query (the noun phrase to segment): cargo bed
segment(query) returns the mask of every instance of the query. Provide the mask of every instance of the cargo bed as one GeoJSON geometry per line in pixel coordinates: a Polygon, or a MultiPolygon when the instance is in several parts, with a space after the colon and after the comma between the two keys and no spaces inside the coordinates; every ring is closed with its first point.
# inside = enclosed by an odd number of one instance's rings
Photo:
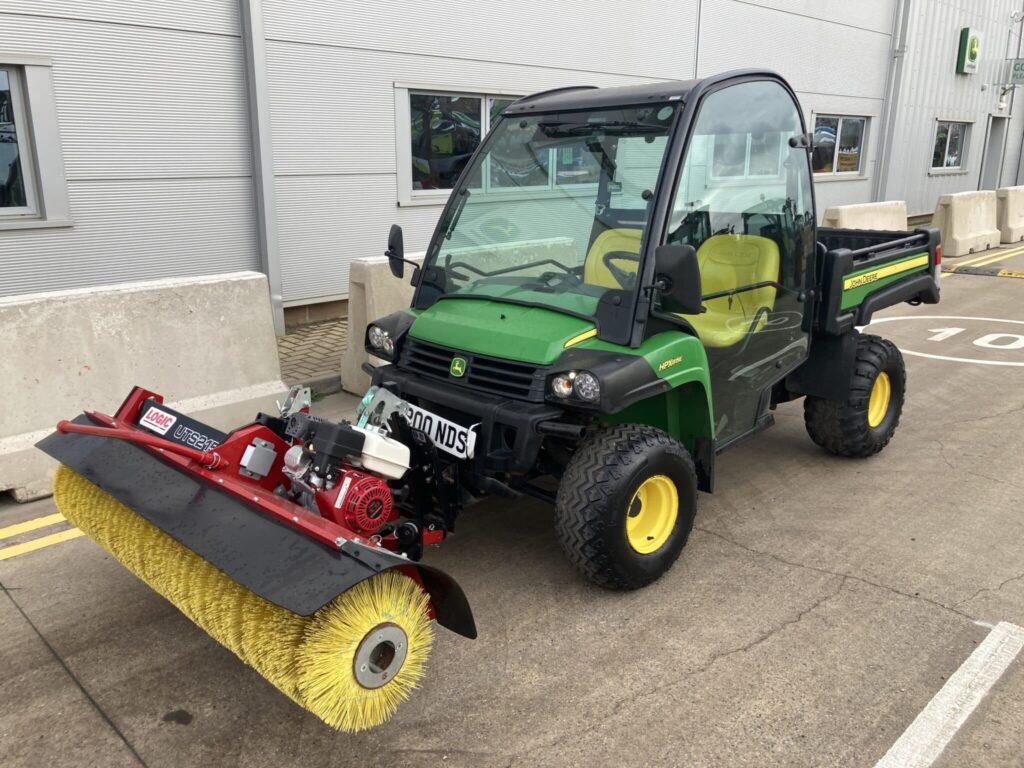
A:
{"type": "Polygon", "coordinates": [[[933,228],[922,228],[909,232],[818,228],[817,266],[820,290],[819,302],[814,321],[817,329],[829,335],[839,335],[869,323],[875,311],[903,302],[935,304],[939,299],[939,266],[941,259],[939,231],[933,228]]]}

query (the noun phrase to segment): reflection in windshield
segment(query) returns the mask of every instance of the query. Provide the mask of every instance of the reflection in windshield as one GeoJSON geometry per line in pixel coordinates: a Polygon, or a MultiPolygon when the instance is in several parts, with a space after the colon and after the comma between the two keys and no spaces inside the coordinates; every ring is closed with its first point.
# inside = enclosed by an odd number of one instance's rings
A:
{"type": "Polygon", "coordinates": [[[648,207],[664,157],[676,105],[659,104],[588,112],[504,117],[491,133],[484,149],[467,172],[424,269],[419,303],[427,305],[440,296],[476,296],[547,306],[572,314],[592,317],[602,296],[610,290],[634,294],[641,239],[648,221],[648,207]]]}

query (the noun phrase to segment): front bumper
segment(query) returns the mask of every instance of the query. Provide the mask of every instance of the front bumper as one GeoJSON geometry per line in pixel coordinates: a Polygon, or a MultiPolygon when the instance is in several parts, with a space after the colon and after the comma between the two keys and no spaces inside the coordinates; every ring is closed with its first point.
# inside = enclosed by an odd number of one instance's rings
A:
{"type": "Polygon", "coordinates": [[[538,453],[545,437],[542,426],[561,425],[566,410],[549,404],[525,402],[486,394],[437,381],[392,365],[387,365],[374,369],[371,382],[412,403],[465,426],[478,425],[475,457],[471,461],[475,472],[489,475],[497,473],[526,474],[535,468],[538,453]]]}

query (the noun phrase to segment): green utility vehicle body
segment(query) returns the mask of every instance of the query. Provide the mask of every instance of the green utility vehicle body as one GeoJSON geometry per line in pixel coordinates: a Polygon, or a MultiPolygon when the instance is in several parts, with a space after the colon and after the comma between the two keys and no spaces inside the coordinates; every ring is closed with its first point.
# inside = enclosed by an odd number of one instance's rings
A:
{"type": "MultiPolygon", "coordinates": [[[[411,307],[375,321],[366,328],[366,350],[387,364],[371,369],[374,392],[384,391],[421,413],[403,429],[406,440],[424,449],[420,465],[429,477],[411,493],[407,514],[448,533],[463,505],[484,495],[526,493],[561,504],[585,505],[586,489],[552,491],[550,480],[615,475],[595,468],[602,451],[662,450],[665,439],[684,448],[685,457],[665,459],[670,469],[691,462],[698,489],[713,491],[715,455],[771,424],[776,405],[805,396],[808,430],[815,441],[834,453],[869,456],[888,442],[899,418],[905,379],[898,351],[890,343],[858,333],[878,310],[899,303],[937,303],[941,247],[936,229],[893,232],[818,228],[810,159],[812,144],[794,90],[775,72],[749,70],[698,80],[601,89],[568,87],[527,97],[507,108],[462,173],[442,214],[421,264],[404,260],[400,228],[393,226],[387,254],[396,277],[410,264],[415,292],[411,307]],[[470,430],[473,451],[453,451],[445,445],[446,430],[470,430]]],[[[635,508],[643,481],[635,481],[631,500],[613,488],[606,495],[635,508]]],[[[648,493],[676,500],[673,489],[656,483],[648,493]]]]}

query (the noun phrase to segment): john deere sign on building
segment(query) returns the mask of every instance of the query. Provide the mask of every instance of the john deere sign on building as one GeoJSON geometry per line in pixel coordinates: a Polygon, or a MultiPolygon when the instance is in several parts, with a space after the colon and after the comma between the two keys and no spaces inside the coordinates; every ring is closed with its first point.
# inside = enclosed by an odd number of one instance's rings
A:
{"type": "Polygon", "coordinates": [[[1017,85],[1024,84],[1024,59],[1018,58],[1009,60],[1009,68],[1007,84],[1012,85],[1017,85]]]}
{"type": "Polygon", "coordinates": [[[979,36],[970,28],[966,27],[961,29],[958,54],[956,73],[971,74],[976,72],[978,64],[980,43],[979,36]]]}

